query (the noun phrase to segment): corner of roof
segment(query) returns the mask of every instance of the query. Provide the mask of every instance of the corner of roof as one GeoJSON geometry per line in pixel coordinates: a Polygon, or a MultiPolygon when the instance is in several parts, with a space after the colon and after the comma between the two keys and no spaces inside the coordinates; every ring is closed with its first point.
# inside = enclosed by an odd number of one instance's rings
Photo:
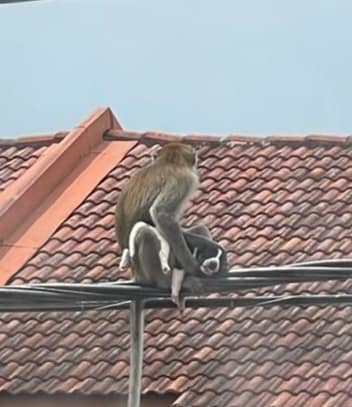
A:
{"type": "Polygon", "coordinates": [[[53,231],[64,219],[86,196],[116,163],[120,161],[135,143],[131,141],[124,143],[116,143],[112,146],[103,139],[103,134],[110,129],[121,130],[122,127],[110,108],[100,107],[83,120],[63,137],[59,143],[52,143],[33,165],[19,178],[6,189],[6,193],[0,193],[0,282],[6,282],[8,277],[15,271],[15,264],[19,267],[37,247],[40,241],[45,241],[53,231]],[[16,246],[21,246],[23,250],[18,249],[12,256],[15,262],[9,261],[9,251],[16,246]],[[29,235],[28,229],[35,228],[36,223],[42,225],[41,230],[37,228],[35,237],[29,235]],[[52,210],[48,207],[48,197],[56,193],[58,202],[51,202],[52,210]],[[45,216],[37,209],[46,205],[46,211],[45,216]],[[45,225],[39,217],[47,219],[45,225]],[[64,207],[58,208],[59,200],[64,207]],[[70,193],[65,193],[65,184],[70,193]],[[23,235],[27,236],[24,244],[23,235]],[[22,239],[21,244],[17,243],[22,239]]]}

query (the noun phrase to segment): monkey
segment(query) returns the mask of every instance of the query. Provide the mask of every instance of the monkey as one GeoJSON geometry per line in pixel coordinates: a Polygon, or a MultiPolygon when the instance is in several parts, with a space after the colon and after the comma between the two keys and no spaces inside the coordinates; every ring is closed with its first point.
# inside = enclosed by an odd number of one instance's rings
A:
{"type": "MultiPolygon", "coordinates": [[[[197,155],[195,151],[190,145],[179,143],[169,143],[161,148],[151,164],[141,169],[129,179],[122,189],[116,206],[115,221],[117,239],[122,251],[128,248],[129,238],[132,228],[139,220],[155,227],[168,244],[180,267],[186,275],[195,276],[200,272],[199,264],[192,254],[186,242],[185,235],[178,223],[186,205],[199,184],[198,172],[196,168],[197,160],[197,155]]],[[[143,275],[136,264],[132,263],[132,271],[136,280],[147,283],[152,277],[143,275]],[[140,278],[139,274],[142,274],[144,278],[140,278]]],[[[201,290],[200,286],[194,280],[194,290],[201,290]]],[[[144,242],[142,246],[148,246],[148,242],[144,242]]],[[[153,268],[149,266],[148,271],[152,272],[153,268]]]]}
{"type": "MultiPolygon", "coordinates": [[[[181,310],[184,308],[183,300],[180,299],[180,292],[185,274],[175,258],[170,251],[170,246],[168,243],[158,231],[156,227],[152,226],[140,221],[135,224],[130,234],[129,243],[129,254],[132,260],[137,264],[145,282],[149,279],[149,284],[169,288],[171,283],[171,298],[181,310]]],[[[204,225],[199,225],[184,231],[184,236],[187,244],[200,266],[200,277],[202,273],[207,276],[226,273],[228,269],[226,253],[222,247],[212,240],[209,230],[204,225]]]]}

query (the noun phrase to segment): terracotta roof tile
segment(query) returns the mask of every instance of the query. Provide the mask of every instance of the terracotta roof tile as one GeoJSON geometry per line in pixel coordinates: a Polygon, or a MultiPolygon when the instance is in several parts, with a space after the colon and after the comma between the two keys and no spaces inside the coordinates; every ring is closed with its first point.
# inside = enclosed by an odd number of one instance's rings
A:
{"type": "MultiPolygon", "coordinates": [[[[29,142],[25,144],[2,144],[0,139],[0,192],[3,191],[23,174],[26,170],[30,168],[46,150],[49,143],[47,145],[43,145],[32,140],[32,143],[29,142]]],[[[52,137],[52,143],[57,142],[57,140],[52,137]]]]}
{"type": "MultiPolygon", "coordinates": [[[[349,336],[352,325],[352,318],[348,308],[342,306],[276,307],[271,308],[186,310],[182,316],[171,310],[146,311],[144,378],[142,390],[160,393],[175,392],[180,395],[175,406],[268,406],[325,405],[344,406],[351,398],[352,346],[349,336]]],[[[352,256],[351,225],[352,172],[351,168],[352,148],[347,139],[312,137],[296,138],[294,144],[284,137],[268,138],[230,137],[221,139],[221,144],[205,138],[199,150],[201,185],[185,215],[184,225],[201,222],[209,224],[214,237],[226,247],[232,267],[279,264],[321,258],[338,258],[352,256]]],[[[126,393],[128,385],[128,362],[129,348],[128,313],[123,311],[92,311],[83,313],[28,313],[0,315],[0,356],[7,366],[0,373],[0,389],[12,393],[34,393],[42,391],[53,394],[58,391],[92,394],[126,393]]],[[[150,160],[150,152],[157,148],[156,143],[171,140],[168,135],[144,134],[140,139],[135,132],[132,139],[140,140],[108,174],[15,275],[8,282],[12,284],[37,281],[103,281],[130,277],[117,271],[119,249],[115,241],[113,220],[114,206],[124,180],[150,160]]],[[[352,282],[336,282],[293,284],[243,292],[247,295],[259,294],[351,292],[352,282]]],[[[128,139],[120,130],[120,141],[128,139]]]]}

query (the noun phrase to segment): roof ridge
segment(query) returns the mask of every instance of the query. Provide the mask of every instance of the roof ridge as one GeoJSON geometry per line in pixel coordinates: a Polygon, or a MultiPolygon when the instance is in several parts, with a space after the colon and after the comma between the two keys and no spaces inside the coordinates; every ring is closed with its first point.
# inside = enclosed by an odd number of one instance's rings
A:
{"type": "Polygon", "coordinates": [[[191,134],[187,135],[167,133],[168,132],[149,131],[145,132],[110,129],[104,133],[104,140],[109,141],[129,141],[133,140],[138,141],[144,144],[149,145],[156,143],[163,144],[170,142],[184,142],[192,144],[210,144],[219,145],[232,143],[239,144],[281,145],[304,145],[308,146],[321,145],[352,145],[352,135],[309,134],[301,135],[272,135],[266,136],[250,135],[230,134],[226,136],[221,136],[202,134],[191,134]]]}
{"type": "Polygon", "coordinates": [[[9,139],[0,139],[0,147],[4,147],[17,146],[17,147],[32,146],[40,147],[44,146],[48,146],[54,143],[57,143],[63,140],[69,133],[69,131],[61,131],[51,134],[41,134],[29,136],[23,136],[15,138],[9,139]]]}

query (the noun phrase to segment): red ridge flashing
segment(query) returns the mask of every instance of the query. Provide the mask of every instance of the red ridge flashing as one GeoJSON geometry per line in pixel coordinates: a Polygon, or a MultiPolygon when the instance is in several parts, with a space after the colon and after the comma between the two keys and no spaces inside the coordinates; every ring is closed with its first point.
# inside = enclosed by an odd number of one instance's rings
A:
{"type": "Polygon", "coordinates": [[[327,143],[340,144],[344,144],[348,142],[349,141],[349,137],[340,135],[340,136],[313,134],[305,136],[306,141],[312,142],[327,143]]]}
{"type": "Polygon", "coordinates": [[[38,147],[51,145],[51,144],[60,142],[65,137],[70,133],[67,131],[61,131],[54,134],[47,134],[31,136],[25,136],[13,139],[0,139],[0,147],[15,146],[19,147],[32,146],[38,146],[38,147]]]}
{"type": "Polygon", "coordinates": [[[116,129],[109,129],[103,136],[104,140],[109,141],[129,141],[140,140],[142,136],[142,133],[138,132],[120,130],[116,129]]]}
{"type": "Polygon", "coordinates": [[[220,136],[196,134],[186,135],[178,135],[155,132],[141,132],[110,129],[104,134],[104,139],[108,141],[119,141],[123,140],[127,141],[138,140],[142,143],[147,145],[158,144],[164,144],[170,142],[181,142],[193,144],[210,144],[215,146],[222,144],[258,144],[265,145],[269,144],[276,145],[305,145],[309,146],[320,145],[329,145],[333,144],[340,145],[350,145],[352,142],[352,136],[332,135],[283,135],[261,136],[239,135],[220,136]]]}
{"type": "Polygon", "coordinates": [[[274,136],[269,136],[265,138],[267,141],[273,144],[277,143],[280,144],[295,144],[293,143],[303,144],[305,141],[305,136],[295,135],[290,136],[288,135],[272,135],[274,136]]]}
{"type": "Polygon", "coordinates": [[[101,142],[103,133],[114,125],[112,112],[107,108],[100,108],[82,122],[65,137],[61,143],[51,145],[47,150],[30,169],[4,192],[0,194],[0,243],[11,235],[46,198],[65,177],[70,174],[80,161],[84,157],[99,143],[101,142]]]}
{"type": "Polygon", "coordinates": [[[197,144],[209,144],[218,145],[222,143],[222,138],[218,136],[214,135],[193,134],[185,136],[181,139],[186,143],[197,144]]]}
{"type": "Polygon", "coordinates": [[[265,139],[265,137],[257,136],[249,136],[234,134],[230,134],[232,135],[227,136],[222,139],[224,143],[229,142],[237,142],[241,144],[246,143],[262,143],[265,139]]]}
{"type": "Polygon", "coordinates": [[[161,133],[152,131],[150,132],[146,132],[142,134],[142,136],[141,140],[144,144],[148,145],[152,145],[156,143],[161,145],[163,144],[177,142],[181,142],[182,140],[182,136],[178,135],[161,133]]]}

